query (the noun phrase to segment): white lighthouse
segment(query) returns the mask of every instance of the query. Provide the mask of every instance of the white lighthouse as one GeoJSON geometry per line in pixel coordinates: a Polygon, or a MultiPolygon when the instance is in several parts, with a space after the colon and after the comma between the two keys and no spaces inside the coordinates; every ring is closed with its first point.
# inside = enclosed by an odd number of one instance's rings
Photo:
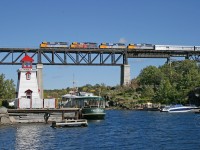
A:
{"type": "Polygon", "coordinates": [[[30,57],[27,55],[21,60],[22,64],[22,69],[21,67],[18,71],[18,79],[16,97],[17,98],[15,106],[18,108],[42,108],[43,106],[43,101],[40,96],[40,90],[38,87],[37,73],[37,69],[36,68],[32,68],[32,63],[34,60],[30,57]]]}

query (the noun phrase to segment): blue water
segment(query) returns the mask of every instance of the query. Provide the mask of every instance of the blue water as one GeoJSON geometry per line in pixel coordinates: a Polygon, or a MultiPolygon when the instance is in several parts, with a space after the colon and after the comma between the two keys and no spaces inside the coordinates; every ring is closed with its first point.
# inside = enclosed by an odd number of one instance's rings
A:
{"type": "Polygon", "coordinates": [[[87,149],[100,150],[98,149],[107,150],[133,150],[137,149],[158,150],[172,150],[170,149],[189,150],[200,149],[200,114],[188,113],[178,113],[174,114],[157,112],[135,111],[108,110],[107,112],[105,120],[99,121],[90,121],[88,127],[59,128],[55,129],[51,128],[49,124],[24,124],[4,126],[0,126],[0,149],[10,149],[23,150],[27,149],[46,150],[62,149],[67,150],[82,150],[87,149]]]}

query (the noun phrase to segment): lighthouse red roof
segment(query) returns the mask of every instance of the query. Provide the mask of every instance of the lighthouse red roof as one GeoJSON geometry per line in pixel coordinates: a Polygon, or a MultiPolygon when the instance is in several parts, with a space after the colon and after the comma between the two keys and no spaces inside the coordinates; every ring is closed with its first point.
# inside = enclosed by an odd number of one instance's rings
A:
{"type": "Polygon", "coordinates": [[[21,61],[22,62],[26,62],[24,61],[29,62],[33,62],[34,60],[30,57],[27,55],[25,55],[21,61]]]}

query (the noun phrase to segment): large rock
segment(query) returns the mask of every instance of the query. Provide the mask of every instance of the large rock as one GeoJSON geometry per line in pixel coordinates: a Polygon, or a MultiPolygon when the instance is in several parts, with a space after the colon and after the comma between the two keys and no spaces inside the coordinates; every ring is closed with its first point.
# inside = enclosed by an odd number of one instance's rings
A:
{"type": "Polygon", "coordinates": [[[0,114],[7,114],[8,113],[7,108],[3,107],[0,107],[0,114]]]}
{"type": "Polygon", "coordinates": [[[13,116],[9,116],[9,118],[12,123],[16,123],[16,121],[14,117],[13,116]]]}
{"type": "Polygon", "coordinates": [[[0,117],[0,120],[1,124],[10,124],[11,122],[11,121],[9,117],[9,115],[4,115],[0,117]]]}

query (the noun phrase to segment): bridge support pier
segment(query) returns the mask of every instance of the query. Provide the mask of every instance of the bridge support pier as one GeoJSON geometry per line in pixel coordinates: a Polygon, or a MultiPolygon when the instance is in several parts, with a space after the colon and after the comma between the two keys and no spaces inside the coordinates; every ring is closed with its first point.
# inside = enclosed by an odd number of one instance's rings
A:
{"type": "Polygon", "coordinates": [[[131,79],[130,78],[130,65],[121,65],[121,78],[120,82],[121,86],[130,84],[131,79]]]}
{"type": "Polygon", "coordinates": [[[40,98],[43,99],[43,78],[42,74],[43,64],[37,64],[36,68],[37,66],[37,75],[38,87],[40,98]]]}

